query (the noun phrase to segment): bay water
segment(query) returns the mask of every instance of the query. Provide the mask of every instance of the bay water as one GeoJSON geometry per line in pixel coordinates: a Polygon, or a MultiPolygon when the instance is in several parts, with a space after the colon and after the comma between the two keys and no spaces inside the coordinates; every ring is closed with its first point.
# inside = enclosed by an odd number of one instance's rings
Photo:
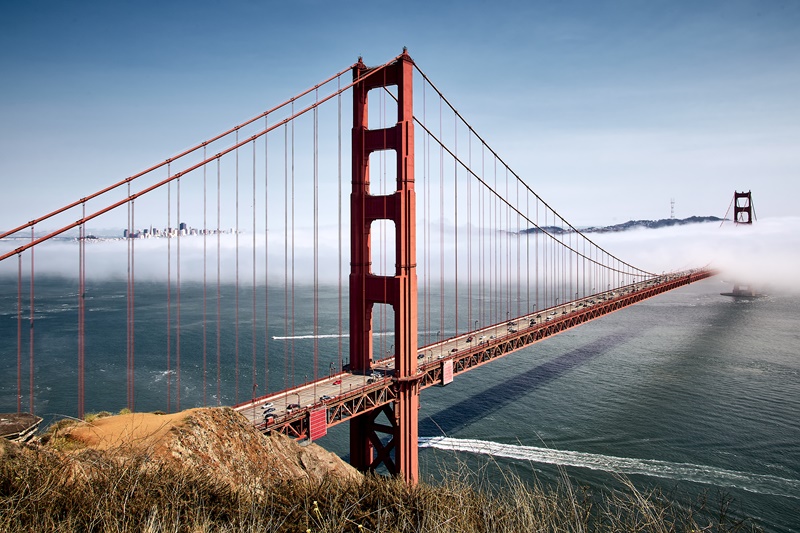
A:
{"type": "MultiPolygon", "coordinates": [[[[512,470],[525,480],[558,481],[564,472],[577,484],[613,488],[622,473],[644,488],[659,487],[687,504],[702,494],[732,496],[734,513],[749,516],[769,532],[800,531],[800,296],[778,293],[751,300],[720,296],[731,287],[713,278],[662,295],[573,329],[458,377],[447,387],[433,387],[422,392],[420,415],[422,478],[436,477],[442,464],[464,464],[502,485],[503,473],[512,470]]],[[[170,365],[166,365],[166,289],[160,284],[137,280],[135,354],[136,410],[149,411],[234,403],[335,371],[347,358],[346,323],[340,323],[336,305],[338,287],[327,287],[318,294],[326,303],[316,333],[308,321],[291,325],[284,310],[271,311],[266,301],[288,303],[291,297],[284,288],[240,289],[238,296],[230,285],[221,286],[218,310],[215,286],[203,313],[202,286],[183,286],[180,325],[180,398],[178,388],[176,317],[174,306],[170,315],[170,365]],[[268,331],[257,326],[254,344],[251,299],[255,298],[257,325],[268,312],[268,331]],[[216,315],[224,325],[217,354],[216,315]]],[[[77,412],[77,284],[67,279],[37,279],[34,313],[34,409],[47,423],[77,412]]],[[[118,410],[126,406],[126,282],[103,281],[88,287],[86,303],[86,411],[118,410]]],[[[0,412],[17,411],[17,333],[21,327],[22,409],[29,407],[29,311],[26,303],[19,321],[15,280],[5,280],[0,302],[0,412]]],[[[342,423],[318,443],[347,458],[348,426],[342,423]]],[[[310,289],[294,288],[295,316],[308,316],[313,297],[310,289]]],[[[390,337],[376,337],[376,350],[390,350],[390,337]]]]}

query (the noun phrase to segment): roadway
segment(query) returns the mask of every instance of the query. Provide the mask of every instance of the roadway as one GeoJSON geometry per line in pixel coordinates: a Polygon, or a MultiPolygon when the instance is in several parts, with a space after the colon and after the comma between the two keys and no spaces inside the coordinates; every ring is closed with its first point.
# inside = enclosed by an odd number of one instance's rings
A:
{"type": "MultiPolygon", "coordinates": [[[[366,390],[388,386],[394,374],[394,356],[373,362],[373,370],[368,376],[345,371],[287,390],[268,395],[233,407],[256,425],[261,425],[266,429],[274,423],[300,416],[316,408],[328,407],[362,395],[366,390]]],[[[418,352],[417,362],[420,369],[428,368],[449,358],[457,358],[463,353],[486,344],[494,344],[511,337],[521,331],[538,328],[547,323],[577,312],[599,307],[612,300],[672,281],[687,274],[680,273],[661,276],[612,290],[606,291],[551,307],[547,309],[533,312],[496,324],[475,330],[420,348],[418,352]]],[[[329,420],[329,425],[338,422],[329,420]]]]}

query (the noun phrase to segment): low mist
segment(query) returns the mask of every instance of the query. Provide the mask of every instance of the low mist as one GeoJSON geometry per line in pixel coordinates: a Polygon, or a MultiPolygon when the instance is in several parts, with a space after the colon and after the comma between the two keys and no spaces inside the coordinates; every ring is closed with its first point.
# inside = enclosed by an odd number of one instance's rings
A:
{"type": "Polygon", "coordinates": [[[731,222],[698,224],[657,229],[645,229],[619,233],[589,234],[590,238],[618,257],[636,266],[655,273],[704,266],[708,265],[719,270],[722,280],[800,293],[800,218],[796,217],[762,219],[751,225],[736,225],[731,222]]]}
{"type": "MultiPolygon", "coordinates": [[[[656,273],[706,266],[717,267],[723,280],[800,293],[800,217],[762,219],[751,225],[735,225],[731,222],[699,224],[613,233],[591,233],[586,235],[615,256],[639,268],[656,273]]],[[[237,270],[236,235],[207,236],[188,236],[180,238],[180,274],[182,282],[202,282],[204,273],[210,283],[217,279],[217,249],[219,245],[219,277],[224,284],[234,282],[238,270],[240,284],[253,283],[252,268],[255,248],[256,284],[264,284],[265,270],[270,283],[283,283],[287,278],[301,284],[314,282],[313,230],[308,228],[295,231],[293,250],[291,236],[287,242],[283,230],[271,232],[266,240],[263,233],[255,235],[255,244],[252,234],[239,234],[237,270]],[[265,250],[268,246],[269,260],[265,265],[265,250]]],[[[178,273],[178,239],[154,238],[130,242],[135,251],[134,268],[136,282],[165,281],[168,274],[174,282],[178,273]]],[[[86,241],[86,279],[126,279],[128,270],[128,241],[120,239],[86,241]]],[[[349,271],[349,235],[339,236],[336,228],[319,229],[318,278],[321,284],[338,283],[341,267],[343,283],[347,283],[349,271]]],[[[78,242],[73,240],[47,242],[35,249],[35,276],[55,276],[76,280],[78,274],[78,242]]],[[[390,274],[394,269],[393,234],[387,237],[373,231],[373,272],[390,274]]],[[[417,272],[422,278],[427,260],[438,278],[439,250],[433,251],[425,259],[423,241],[418,233],[417,272]]],[[[6,285],[17,279],[19,263],[15,256],[0,263],[0,277],[6,285]]],[[[453,238],[445,238],[445,262],[452,265],[453,238]]],[[[30,272],[30,252],[23,253],[22,274],[26,279],[30,272]]],[[[2,242],[1,253],[20,245],[21,241],[2,242]]],[[[477,254],[477,230],[473,228],[473,254],[477,254]]],[[[510,239],[533,239],[532,235],[511,234],[510,239]]],[[[467,246],[459,244],[459,257],[466,259],[467,246]]],[[[441,240],[434,230],[430,237],[435,248],[441,240]]]]}

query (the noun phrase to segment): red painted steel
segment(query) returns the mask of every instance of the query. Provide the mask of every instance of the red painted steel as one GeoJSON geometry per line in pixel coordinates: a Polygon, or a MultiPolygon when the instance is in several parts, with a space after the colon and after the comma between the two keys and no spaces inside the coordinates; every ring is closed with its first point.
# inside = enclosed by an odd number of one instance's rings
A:
{"type": "Polygon", "coordinates": [[[309,439],[313,441],[323,437],[327,434],[327,409],[323,407],[309,412],[309,439]]]}
{"type": "Polygon", "coordinates": [[[418,480],[418,453],[417,449],[419,394],[416,353],[417,337],[416,222],[414,180],[413,95],[413,61],[405,50],[395,62],[382,68],[382,72],[367,68],[360,59],[354,68],[352,150],[350,316],[350,353],[351,369],[355,372],[369,372],[372,367],[372,317],[374,303],[393,305],[395,320],[395,360],[397,396],[393,412],[384,411],[394,427],[393,436],[394,461],[389,460],[387,448],[376,448],[374,416],[369,413],[354,418],[351,424],[351,463],[361,470],[374,468],[377,460],[384,463],[391,473],[401,475],[410,484],[418,480]],[[396,233],[396,267],[394,276],[376,276],[371,271],[371,223],[377,220],[392,220],[396,233]],[[398,87],[397,122],[392,128],[370,130],[368,124],[368,94],[370,90],[392,85],[398,87]],[[393,194],[382,196],[370,194],[369,157],[373,151],[395,150],[397,155],[397,189],[393,194]]]}
{"type": "Polygon", "coordinates": [[[442,385],[446,385],[453,382],[453,360],[448,360],[443,362],[442,363],[442,385]]]}
{"type": "Polygon", "coordinates": [[[734,222],[737,224],[753,224],[752,202],[751,191],[743,192],[740,193],[735,190],[734,197],[734,222]]]}

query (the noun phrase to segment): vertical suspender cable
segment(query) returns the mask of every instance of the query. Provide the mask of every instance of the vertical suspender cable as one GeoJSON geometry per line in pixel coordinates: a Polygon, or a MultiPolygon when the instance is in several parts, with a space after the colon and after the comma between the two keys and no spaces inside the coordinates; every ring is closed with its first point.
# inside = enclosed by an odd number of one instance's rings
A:
{"type": "MultiPolygon", "coordinates": [[[[166,319],[167,335],[167,356],[166,382],[167,388],[167,412],[171,412],[171,316],[171,240],[172,236],[171,217],[171,182],[167,184],[168,207],[167,208],[167,260],[167,315],[166,319]]],[[[167,177],[171,176],[170,163],[167,164],[167,177]]]]}
{"type": "MultiPolygon", "coordinates": [[[[130,283],[130,368],[130,375],[129,379],[130,387],[130,397],[128,407],[131,411],[135,411],[135,239],[131,239],[131,245],[130,283]]],[[[131,200],[131,227],[135,233],[135,205],[134,200],[131,200]]]]}
{"type": "Polygon", "coordinates": [[[216,239],[217,250],[216,255],[217,268],[216,269],[216,371],[216,386],[217,406],[221,405],[222,400],[221,391],[221,167],[221,160],[218,156],[217,161],[217,210],[216,239]]]}
{"type": "MultiPolygon", "coordinates": [[[[440,143],[439,154],[439,183],[440,187],[439,196],[439,232],[440,242],[439,246],[440,262],[440,310],[439,333],[437,341],[441,341],[442,335],[446,335],[445,331],[444,316],[444,297],[445,293],[444,276],[445,267],[444,248],[444,152],[443,147],[440,143]]],[[[442,100],[440,96],[439,101],[439,139],[443,138],[442,111],[442,100]]]]}
{"type": "MultiPolygon", "coordinates": [[[[540,276],[539,271],[540,260],[539,255],[539,232],[538,228],[534,228],[535,242],[534,240],[535,258],[535,297],[534,310],[541,309],[541,305],[539,297],[540,276]]],[[[535,205],[535,214],[536,226],[540,226],[539,221],[539,202],[537,197],[535,205]]]]}
{"type": "MultiPolygon", "coordinates": [[[[78,319],[78,417],[83,419],[84,413],[84,405],[85,393],[84,386],[85,382],[84,378],[85,360],[84,362],[85,352],[85,239],[86,235],[85,228],[85,223],[80,225],[79,234],[79,272],[78,319]]],[[[82,205],[82,218],[85,218],[85,201],[82,205]]]]}
{"type": "Polygon", "coordinates": [[[256,202],[256,142],[254,139],[252,142],[252,305],[251,332],[252,354],[252,397],[255,398],[255,394],[257,387],[257,348],[256,335],[257,331],[256,327],[257,319],[256,307],[257,303],[256,264],[256,202]]]}
{"type": "MultiPolygon", "coordinates": [[[[319,237],[318,172],[318,109],[316,106],[313,111],[313,207],[314,211],[313,222],[313,315],[313,329],[314,343],[313,347],[314,369],[313,373],[315,385],[315,398],[316,396],[316,381],[318,377],[318,362],[319,350],[318,327],[319,303],[319,280],[318,275],[319,245],[318,241],[319,237]]],[[[315,96],[319,95],[315,90],[315,96]]]]}
{"type": "MultiPolygon", "coordinates": [[[[289,333],[289,245],[289,176],[288,151],[288,125],[284,123],[284,337],[288,337],[289,333]]],[[[289,388],[288,376],[289,366],[289,343],[284,340],[284,390],[289,388]]]]}
{"type": "MultiPolygon", "coordinates": [[[[202,372],[203,406],[207,406],[207,236],[208,232],[207,221],[207,166],[205,163],[203,166],[203,297],[202,326],[202,372]]],[[[206,145],[203,148],[203,160],[206,161],[206,145]]]]}
{"type": "MultiPolygon", "coordinates": [[[[132,255],[131,251],[133,231],[131,217],[131,212],[132,206],[129,200],[126,205],[127,209],[127,220],[126,243],[127,256],[126,273],[126,371],[126,405],[130,410],[131,398],[131,366],[130,362],[131,354],[131,330],[132,326],[131,319],[131,265],[132,255]]],[[[127,194],[129,198],[131,194],[130,181],[127,185],[127,194]]]]}
{"type": "MultiPolygon", "coordinates": [[[[468,303],[467,307],[468,313],[468,330],[473,329],[472,310],[473,305],[472,298],[472,211],[471,192],[473,183],[468,174],[466,177],[467,193],[467,227],[468,231],[467,236],[468,278],[468,297],[467,299],[468,303]]],[[[468,127],[468,162],[470,170],[472,169],[471,131],[468,127]]]]}
{"type": "MultiPolygon", "coordinates": [[[[505,207],[506,215],[506,296],[506,319],[508,319],[510,314],[511,308],[511,235],[510,231],[511,225],[511,208],[507,206],[505,207]]],[[[510,199],[510,195],[508,181],[508,169],[504,164],[505,172],[505,198],[510,199]]]]}
{"type": "Polygon", "coordinates": [[[455,326],[454,335],[458,336],[458,297],[459,293],[458,278],[458,191],[458,148],[457,125],[457,116],[454,115],[454,151],[455,155],[453,163],[454,163],[454,250],[455,299],[455,326]]]}
{"type": "Polygon", "coordinates": [[[563,218],[559,217],[561,221],[561,227],[559,243],[561,253],[559,254],[560,262],[560,267],[559,271],[561,276],[559,286],[561,290],[560,293],[561,297],[560,300],[562,304],[569,300],[567,292],[565,293],[568,281],[566,267],[567,262],[566,247],[564,244],[565,235],[563,218]]]}
{"type": "MultiPolygon", "coordinates": [[[[269,216],[269,183],[268,178],[269,174],[268,141],[268,135],[264,135],[264,171],[265,169],[264,206],[265,211],[264,218],[264,256],[265,260],[264,271],[264,304],[265,316],[264,339],[264,362],[265,366],[264,387],[264,394],[267,394],[269,390],[269,267],[268,269],[269,261],[269,216]]],[[[268,130],[268,116],[264,116],[264,129],[268,130]]]]}
{"type": "MultiPolygon", "coordinates": [[[[430,170],[430,136],[426,135],[423,141],[423,145],[424,169],[423,173],[425,196],[424,204],[425,214],[425,227],[423,228],[424,236],[425,253],[423,257],[425,278],[424,282],[425,328],[425,344],[430,344],[431,340],[431,255],[431,231],[432,225],[430,209],[430,201],[431,197],[430,188],[431,177],[430,170]]],[[[427,112],[426,89],[427,83],[423,83],[423,122],[427,125],[427,112]]]]}
{"type": "Polygon", "coordinates": [[[433,274],[432,251],[434,247],[433,242],[433,233],[434,223],[432,215],[432,181],[433,183],[431,140],[430,136],[426,136],[425,148],[426,156],[426,183],[427,190],[426,194],[427,212],[426,216],[427,224],[427,247],[426,251],[427,293],[427,322],[428,342],[431,343],[433,338],[432,324],[434,319],[433,314],[433,274]]]}
{"type": "MultiPolygon", "coordinates": [[[[235,299],[235,365],[235,403],[239,404],[239,295],[239,197],[239,151],[237,147],[235,151],[235,299]]],[[[238,146],[238,128],[235,133],[235,141],[238,146]]]]}
{"type": "MultiPolygon", "coordinates": [[[[430,229],[431,225],[429,204],[430,206],[429,167],[430,164],[428,150],[430,140],[430,136],[426,134],[422,141],[423,155],[423,189],[424,193],[423,206],[424,221],[423,232],[423,315],[424,335],[422,344],[426,345],[430,343],[430,272],[429,268],[430,262],[430,229]]],[[[427,83],[423,83],[422,87],[423,91],[423,105],[422,110],[423,122],[427,130],[426,113],[427,104],[426,101],[426,89],[427,83]]]]}
{"type": "MultiPolygon", "coordinates": [[[[487,325],[486,304],[486,288],[485,283],[487,274],[485,261],[486,255],[486,200],[486,188],[479,185],[479,194],[480,214],[479,225],[480,229],[479,238],[479,251],[480,261],[479,265],[480,287],[480,323],[483,327],[487,325]]],[[[481,143],[481,177],[485,180],[485,152],[484,145],[481,143]]]]}
{"type": "MultiPolygon", "coordinates": [[[[338,325],[339,329],[338,334],[338,368],[341,373],[343,366],[343,277],[342,254],[342,197],[343,193],[342,172],[342,111],[341,92],[337,96],[337,127],[338,149],[337,155],[338,171],[338,238],[338,325]]],[[[341,89],[341,76],[337,77],[337,89],[341,89]]]]}
{"type": "Polygon", "coordinates": [[[181,252],[181,238],[182,228],[180,208],[181,208],[181,179],[178,177],[177,182],[176,214],[177,218],[176,265],[176,410],[180,412],[181,380],[181,370],[180,366],[181,358],[181,252]]]}
{"type": "MultiPolygon", "coordinates": [[[[490,204],[490,219],[492,226],[490,237],[490,269],[489,276],[491,289],[490,293],[491,311],[492,309],[491,323],[497,323],[499,314],[498,301],[499,300],[497,287],[500,274],[497,262],[500,255],[497,250],[497,242],[499,238],[497,223],[498,220],[496,196],[492,196],[490,204]]],[[[497,161],[495,156],[493,160],[494,190],[497,191],[497,161]]]]}
{"type": "MultiPolygon", "coordinates": [[[[30,413],[35,415],[34,396],[34,306],[35,308],[34,285],[35,272],[34,263],[34,248],[31,246],[31,263],[30,268],[31,272],[30,279],[30,322],[29,345],[29,369],[30,413]]],[[[31,227],[31,242],[35,241],[33,224],[31,227]]]]}
{"type": "MultiPolygon", "coordinates": [[[[517,242],[517,316],[522,315],[522,310],[520,306],[522,305],[522,297],[519,290],[522,289],[522,271],[520,270],[522,266],[522,261],[520,255],[520,226],[519,213],[517,213],[517,231],[515,235],[517,242]]],[[[516,202],[518,211],[521,206],[519,199],[519,180],[517,180],[517,195],[516,202]]],[[[526,216],[527,214],[527,207],[526,209],[526,216]]]]}
{"type": "MultiPolygon", "coordinates": [[[[125,381],[126,379],[126,406],[130,406],[130,270],[131,252],[130,248],[131,244],[131,224],[130,201],[126,205],[127,212],[126,215],[126,228],[124,233],[126,249],[126,294],[125,298],[126,308],[125,316],[126,332],[126,346],[125,350],[126,362],[125,381]]],[[[127,185],[127,195],[130,196],[130,182],[127,185]]]]}
{"type": "Polygon", "coordinates": [[[21,403],[22,397],[21,380],[22,370],[21,372],[22,364],[22,254],[18,254],[18,279],[17,302],[17,412],[22,413],[22,407],[21,403]]]}
{"type": "MultiPolygon", "coordinates": [[[[544,309],[550,307],[550,302],[548,298],[548,289],[549,285],[548,272],[548,253],[549,237],[543,236],[541,240],[542,242],[542,270],[543,300],[542,300],[544,309]]],[[[544,209],[543,217],[544,219],[541,227],[547,228],[547,209],[544,209]]],[[[538,199],[537,201],[537,210],[538,208],[538,199]]]]}
{"type": "MultiPolygon", "coordinates": [[[[527,301],[526,309],[529,314],[531,311],[531,306],[530,299],[531,297],[530,284],[530,233],[527,229],[533,229],[526,227],[524,231],[526,246],[526,259],[525,263],[526,279],[526,303],[527,301]]],[[[530,218],[529,204],[530,194],[524,192],[526,201],[525,221],[526,226],[529,224],[530,218]]]]}
{"type": "MultiPolygon", "coordinates": [[[[291,334],[292,338],[291,343],[291,359],[293,386],[295,377],[295,275],[295,165],[295,145],[294,147],[295,134],[294,119],[291,123],[291,334]]],[[[294,102],[291,103],[292,116],[294,114],[294,102]]]]}

